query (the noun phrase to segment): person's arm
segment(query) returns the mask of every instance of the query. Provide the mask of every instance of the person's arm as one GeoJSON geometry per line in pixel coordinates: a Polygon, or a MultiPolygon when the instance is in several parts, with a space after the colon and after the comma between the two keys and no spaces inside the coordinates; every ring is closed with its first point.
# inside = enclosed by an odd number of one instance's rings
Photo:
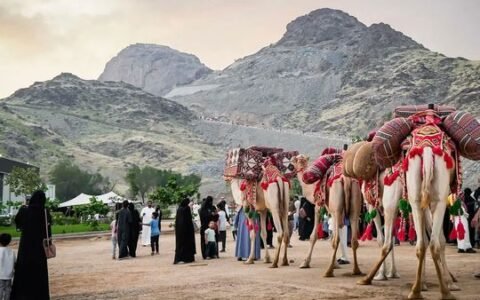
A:
{"type": "Polygon", "coordinates": [[[205,244],[208,244],[208,232],[207,234],[208,229],[207,229],[204,234],[205,236],[205,244]]]}

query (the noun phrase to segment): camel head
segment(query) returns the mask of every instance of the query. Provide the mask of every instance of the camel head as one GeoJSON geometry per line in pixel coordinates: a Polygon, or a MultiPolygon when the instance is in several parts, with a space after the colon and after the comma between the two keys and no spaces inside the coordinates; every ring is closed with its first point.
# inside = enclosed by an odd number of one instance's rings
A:
{"type": "Polygon", "coordinates": [[[300,172],[305,170],[308,166],[309,157],[305,155],[301,154],[292,158],[291,162],[295,168],[296,172],[300,172]]]}

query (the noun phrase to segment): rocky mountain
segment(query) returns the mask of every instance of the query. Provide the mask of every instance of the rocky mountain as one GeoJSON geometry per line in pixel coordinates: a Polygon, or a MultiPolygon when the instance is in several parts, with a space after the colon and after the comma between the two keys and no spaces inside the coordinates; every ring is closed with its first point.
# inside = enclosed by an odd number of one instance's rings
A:
{"type": "Polygon", "coordinates": [[[202,64],[196,56],[178,51],[165,46],[149,44],[135,44],[129,46],[121,51],[107,63],[103,72],[98,79],[101,81],[122,81],[141,88],[150,93],[160,96],[164,95],[177,86],[187,84],[204,76],[212,72],[209,68],[202,64]]]}
{"type": "Polygon", "coordinates": [[[119,183],[123,183],[124,170],[133,164],[154,166],[161,168],[170,168],[180,171],[185,171],[193,164],[220,157],[219,153],[203,141],[198,134],[193,131],[194,114],[187,108],[174,102],[148,93],[137,87],[121,82],[102,82],[94,80],[83,80],[71,74],[64,73],[48,81],[35,83],[30,87],[16,91],[13,95],[0,101],[0,113],[2,125],[0,129],[0,151],[9,157],[29,161],[40,166],[42,174],[46,175],[52,166],[61,158],[71,158],[83,168],[101,172],[119,183]]]}
{"type": "Polygon", "coordinates": [[[329,9],[320,9],[298,18],[287,25],[286,33],[278,42],[262,49],[256,53],[238,60],[224,70],[212,73],[188,85],[175,88],[165,96],[195,110],[204,116],[244,124],[262,124],[267,127],[282,128],[294,128],[310,131],[327,131],[350,135],[363,134],[389,117],[394,107],[405,104],[438,103],[450,104],[478,115],[480,111],[480,63],[460,58],[448,58],[441,54],[433,52],[385,24],[364,25],[355,18],[341,11],[329,9]]]}

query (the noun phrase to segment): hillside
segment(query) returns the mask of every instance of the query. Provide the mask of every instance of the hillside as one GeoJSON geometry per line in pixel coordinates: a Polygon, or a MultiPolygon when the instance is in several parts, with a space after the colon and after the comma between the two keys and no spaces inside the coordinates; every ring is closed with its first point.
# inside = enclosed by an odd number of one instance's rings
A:
{"type": "Polygon", "coordinates": [[[298,18],[289,24],[283,37],[276,43],[262,49],[256,53],[238,60],[224,70],[215,72],[188,85],[174,89],[165,96],[189,107],[205,116],[227,121],[231,120],[241,124],[262,125],[277,128],[293,128],[310,131],[328,131],[347,135],[364,134],[389,116],[394,107],[405,104],[436,103],[450,104],[478,115],[480,110],[480,63],[458,58],[449,58],[429,50],[386,24],[374,24],[368,27],[344,12],[330,9],[320,9],[298,18]]]}
{"type": "Polygon", "coordinates": [[[190,165],[220,156],[213,148],[206,144],[193,132],[191,122],[195,117],[190,110],[174,102],[153,95],[131,85],[123,83],[83,80],[71,74],[62,74],[46,82],[38,82],[27,88],[19,90],[9,97],[1,101],[2,128],[0,132],[0,147],[7,156],[34,162],[41,167],[44,176],[55,162],[63,158],[72,158],[83,168],[95,171],[99,169],[105,175],[122,184],[125,168],[132,164],[149,165],[161,168],[170,168],[181,171],[186,171],[190,165]]]}

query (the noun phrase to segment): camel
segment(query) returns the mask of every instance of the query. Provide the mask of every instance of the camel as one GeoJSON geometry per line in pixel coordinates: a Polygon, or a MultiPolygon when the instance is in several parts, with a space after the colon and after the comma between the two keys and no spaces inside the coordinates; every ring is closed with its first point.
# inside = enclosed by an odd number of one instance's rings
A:
{"type": "Polygon", "coordinates": [[[444,145],[445,141],[444,133],[431,120],[428,115],[426,123],[413,131],[412,145],[406,155],[406,180],[408,199],[411,206],[417,235],[416,253],[418,262],[415,281],[409,294],[408,299],[415,299],[422,298],[421,291],[423,286],[422,281],[426,249],[428,243],[439,281],[442,299],[455,299],[448,286],[447,279],[446,263],[443,252],[444,242],[445,237],[442,233],[443,218],[446,208],[446,200],[450,192],[450,187],[455,177],[455,163],[452,157],[453,151],[444,145]],[[430,222],[429,217],[430,213],[432,228],[429,242],[426,232],[427,228],[430,222]],[[440,145],[435,144],[432,136],[437,137],[440,145]]]}
{"type": "MultiPolygon", "coordinates": [[[[327,211],[331,214],[335,221],[334,236],[332,240],[332,244],[333,252],[329,266],[324,274],[324,277],[333,277],[336,260],[336,253],[340,242],[339,231],[343,224],[343,218],[346,213],[349,216],[352,229],[352,239],[351,243],[353,252],[353,257],[354,261],[352,275],[362,275],[358,265],[357,257],[358,241],[358,222],[360,214],[362,202],[360,186],[357,181],[350,178],[341,176],[333,181],[330,187],[327,187],[327,194],[328,202],[327,211]]],[[[298,179],[302,187],[303,194],[311,203],[315,204],[315,214],[314,229],[310,238],[310,246],[309,251],[300,268],[309,268],[312,254],[314,246],[317,240],[317,228],[319,225],[319,213],[321,206],[315,200],[314,194],[317,183],[309,184],[303,183],[303,175],[308,165],[308,157],[304,155],[298,155],[291,160],[296,170],[298,179]]]]}
{"type": "MultiPolygon", "coordinates": [[[[259,212],[261,223],[261,237],[266,242],[266,224],[267,208],[270,210],[277,233],[278,245],[271,268],[277,268],[282,244],[284,241],[284,254],[281,266],[289,266],[287,252],[289,243],[288,218],[289,190],[289,183],[284,180],[282,174],[274,164],[268,158],[263,167],[264,176],[263,177],[263,182],[256,182],[256,202],[254,205],[255,211],[259,212]]],[[[246,201],[241,188],[242,179],[232,178],[230,180],[231,188],[234,199],[237,204],[246,207],[251,204],[246,201]]],[[[251,244],[249,257],[245,263],[250,264],[254,264],[254,255],[256,232],[254,228],[250,233],[251,244]]],[[[271,259],[267,247],[265,247],[265,263],[270,263],[271,259]]],[[[252,225],[253,221],[247,214],[247,218],[252,225]]]]}
{"type": "MultiPolygon", "coordinates": [[[[366,277],[359,281],[358,284],[365,285],[370,285],[373,279],[378,280],[387,280],[387,278],[399,278],[395,265],[394,254],[393,227],[398,211],[398,204],[403,192],[403,185],[400,176],[397,176],[390,185],[384,185],[384,178],[389,170],[381,171],[378,177],[378,186],[380,191],[384,191],[378,207],[383,208],[384,218],[384,232],[382,235],[382,230],[380,214],[378,212],[374,219],[374,223],[377,231],[377,241],[381,249],[381,258],[373,267],[366,277]],[[385,259],[389,254],[391,259],[389,271],[386,273],[385,259]]],[[[367,203],[369,211],[373,211],[374,207],[367,203]]],[[[365,183],[362,188],[365,200],[365,183]]]]}

